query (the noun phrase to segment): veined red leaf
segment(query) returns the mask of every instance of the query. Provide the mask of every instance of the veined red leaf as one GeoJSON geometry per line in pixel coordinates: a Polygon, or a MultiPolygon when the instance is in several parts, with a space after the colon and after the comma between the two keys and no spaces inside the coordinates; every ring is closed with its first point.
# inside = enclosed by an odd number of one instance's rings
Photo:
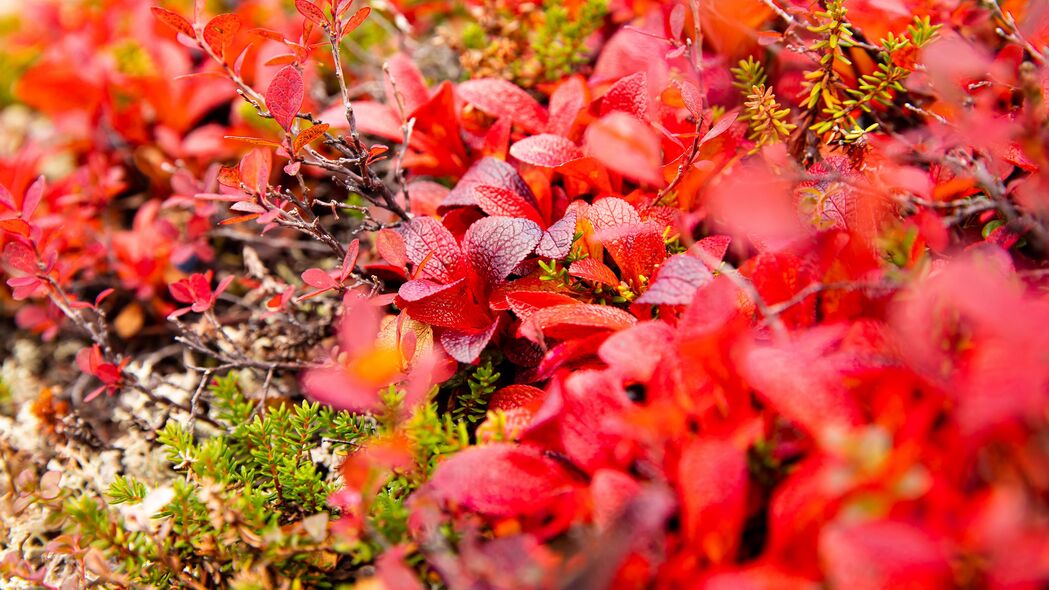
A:
{"type": "Polygon", "coordinates": [[[506,80],[495,78],[483,78],[464,82],[457,87],[458,94],[466,101],[482,111],[496,118],[508,117],[523,129],[532,133],[540,133],[547,124],[548,118],[545,109],[530,95],[524,90],[506,80]]]}
{"type": "Polygon", "coordinates": [[[628,178],[648,185],[659,185],[664,181],[661,172],[661,150],[659,138],[651,128],[634,117],[622,112],[613,112],[588,126],[585,138],[585,146],[588,153],[610,169],[628,178]]]}
{"type": "Polygon", "coordinates": [[[560,464],[544,455],[539,449],[505,443],[494,443],[467,448],[439,464],[426,489],[436,497],[469,512],[495,516],[527,515],[553,508],[559,500],[559,496],[570,490],[575,483],[560,464]]]}
{"type": "Polygon", "coordinates": [[[421,269],[422,276],[443,282],[449,282],[462,275],[460,248],[454,236],[438,221],[429,217],[417,217],[403,224],[400,228],[400,234],[403,239],[407,259],[421,269]]]}
{"type": "Polygon", "coordinates": [[[309,144],[323,136],[331,126],[327,124],[321,123],[305,129],[299,132],[295,138],[293,144],[293,152],[296,153],[309,144]]]}
{"type": "Polygon", "coordinates": [[[481,278],[493,285],[502,281],[532,252],[542,236],[542,231],[536,223],[530,220],[505,217],[489,217],[478,220],[471,225],[464,236],[462,250],[468,262],[481,278]]]}
{"type": "Polygon", "coordinates": [[[367,6],[357,9],[357,12],[344,23],[342,27],[342,34],[345,35],[350,33],[362,24],[370,14],[371,8],[367,6]]]}
{"type": "Polygon", "coordinates": [[[322,26],[328,22],[327,16],[321,8],[309,0],[295,0],[295,5],[296,9],[303,17],[317,25],[322,26]]]}
{"type": "Polygon", "coordinates": [[[272,167],[272,151],[262,148],[255,148],[246,155],[241,161],[239,169],[241,181],[254,193],[261,194],[266,192],[272,167]]]}
{"type": "Polygon", "coordinates": [[[649,97],[647,76],[645,72],[641,71],[622,78],[613,85],[602,98],[599,114],[603,116],[611,112],[618,111],[628,113],[641,120],[645,120],[647,116],[649,97]]]}
{"type": "Polygon", "coordinates": [[[562,219],[556,222],[544,231],[539,243],[536,247],[535,253],[539,256],[554,259],[561,259],[568,255],[575,237],[577,221],[577,215],[575,211],[569,210],[562,219]]]}
{"type": "Polygon", "coordinates": [[[602,284],[613,287],[619,285],[620,280],[610,268],[602,262],[594,258],[587,258],[573,262],[569,267],[569,275],[595,283],[602,284]]]}
{"type": "Polygon", "coordinates": [[[631,225],[641,223],[641,219],[636,209],[628,202],[617,197],[607,197],[596,201],[588,210],[586,216],[597,232],[623,225],[631,225]]]}
{"type": "Polygon", "coordinates": [[[530,188],[514,167],[504,161],[489,157],[485,157],[473,164],[452,189],[441,204],[442,208],[458,206],[474,206],[478,204],[476,199],[475,190],[477,186],[482,185],[496,186],[508,189],[528,200],[535,206],[535,200],[530,188]]]}
{"type": "Polygon", "coordinates": [[[569,161],[582,157],[582,151],[572,142],[561,136],[550,134],[537,134],[522,139],[514,143],[509,150],[510,155],[519,160],[528,164],[542,167],[553,168],[564,164],[569,161]]]}
{"type": "Polygon", "coordinates": [[[203,40],[220,59],[225,59],[225,50],[235,35],[241,27],[241,20],[239,16],[227,13],[218,15],[208,22],[203,31],[203,40]]]}
{"type": "Polygon", "coordinates": [[[268,87],[265,98],[266,106],[279,125],[286,130],[290,130],[293,122],[298,113],[304,98],[304,85],[301,73],[294,66],[286,66],[279,71],[268,87]]]}
{"type": "Polygon", "coordinates": [[[698,259],[684,254],[679,254],[667,259],[659,269],[654,281],[650,285],[648,289],[637,299],[637,303],[649,305],[687,305],[691,303],[696,291],[713,280],[713,276],[704,263],[698,259]]]}
{"type": "Polygon", "coordinates": [[[502,187],[485,185],[477,185],[474,190],[474,194],[480,208],[486,213],[492,216],[502,216],[529,219],[537,224],[542,224],[543,220],[534,205],[520,195],[508,189],[502,187]]]}
{"type": "Polygon", "coordinates": [[[191,38],[195,38],[195,32],[191,23],[179,14],[161,7],[154,6],[150,8],[155,18],[168,26],[177,32],[181,33],[191,38]]]}

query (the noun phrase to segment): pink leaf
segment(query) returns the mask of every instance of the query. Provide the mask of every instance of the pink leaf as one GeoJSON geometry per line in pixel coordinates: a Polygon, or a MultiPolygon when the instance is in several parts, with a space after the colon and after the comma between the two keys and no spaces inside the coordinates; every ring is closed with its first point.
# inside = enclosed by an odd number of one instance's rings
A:
{"type": "Polygon", "coordinates": [[[268,87],[265,98],[266,106],[279,125],[286,130],[290,130],[293,122],[298,113],[304,98],[304,85],[302,76],[298,69],[289,65],[281,69],[274,78],[268,87]]]}
{"type": "Polygon", "coordinates": [[[632,180],[651,185],[660,185],[663,181],[661,170],[661,150],[659,138],[652,129],[634,117],[621,112],[613,112],[588,126],[585,138],[586,151],[595,158],[610,169],[632,180]]]}
{"type": "Polygon", "coordinates": [[[508,117],[525,130],[532,133],[540,133],[546,125],[548,118],[545,109],[527,92],[507,80],[495,78],[483,78],[464,82],[456,88],[462,98],[482,111],[496,118],[508,117]]]}
{"type": "Polygon", "coordinates": [[[520,195],[508,189],[496,186],[479,185],[474,188],[474,195],[481,209],[486,213],[493,216],[503,216],[528,219],[538,224],[542,224],[543,220],[533,204],[520,195]]]}
{"type": "Polygon", "coordinates": [[[31,217],[36,210],[44,194],[46,182],[43,176],[39,176],[26,191],[21,208],[23,218],[27,219],[31,217]]]}
{"type": "Polygon", "coordinates": [[[582,152],[575,144],[561,136],[549,134],[539,134],[526,137],[518,141],[511,146],[509,152],[514,158],[531,165],[549,168],[554,168],[562,165],[569,161],[582,157],[582,152]]]}
{"type": "Polygon", "coordinates": [[[306,284],[319,289],[334,289],[338,286],[334,278],[327,272],[317,268],[310,268],[302,273],[302,279],[306,284]]]}
{"type": "Polygon", "coordinates": [[[552,94],[549,103],[549,121],[546,128],[546,132],[565,137],[569,137],[581,112],[586,108],[588,101],[588,89],[584,80],[579,76],[573,76],[562,82],[552,94]]]}
{"type": "Polygon", "coordinates": [[[644,293],[637,299],[637,303],[653,305],[687,305],[691,303],[696,291],[713,280],[713,276],[704,263],[697,259],[684,254],[678,254],[665,261],[659,269],[655,279],[644,293]]]}

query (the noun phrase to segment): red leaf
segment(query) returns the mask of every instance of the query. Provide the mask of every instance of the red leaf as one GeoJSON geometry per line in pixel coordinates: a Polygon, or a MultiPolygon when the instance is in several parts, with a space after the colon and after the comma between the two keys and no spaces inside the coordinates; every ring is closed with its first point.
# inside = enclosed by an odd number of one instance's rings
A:
{"type": "Polygon", "coordinates": [[[286,66],[279,71],[270,84],[266,92],[265,101],[267,107],[279,125],[286,130],[290,130],[292,123],[297,115],[302,104],[304,96],[304,85],[301,73],[294,66],[286,66]]]}
{"type": "Polygon", "coordinates": [[[525,385],[511,385],[495,391],[489,402],[489,410],[511,410],[521,408],[528,408],[534,411],[538,410],[546,396],[546,392],[536,387],[525,385]]]}
{"type": "Polygon", "coordinates": [[[371,11],[370,7],[365,6],[356,11],[353,16],[344,23],[342,29],[342,34],[344,35],[348,34],[360,26],[369,15],[371,11]]]}
{"type": "Polygon", "coordinates": [[[460,248],[454,236],[437,220],[427,217],[419,217],[402,224],[400,231],[408,260],[421,269],[421,275],[442,282],[449,282],[460,276],[463,271],[460,267],[461,257],[460,248]]]}
{"type": "Polygon", "coordinates": [[[302,273],[302,279],[306,284],[319,289],[334,289],[338,286],[334,278],[327,272],[317,268],[310,268],[302,273]]]}
{"type": "Polygon", "coordinates": [[[679,460],[677,477],[683,511],[682,522],[685,532],[703,551],[712,562],[719,563],[731,558],[736,551],[746,515],[748,470],[745,452],[730,442],[712,439],[695,438],[685,447],[679,460]]]}
{"type": "Polygon", "coordinates": [[[309,0],[295,0],[295,6],[298,12],[308,20],[318,25],[322,26],[328,22],[327,16],[321,8],[309,0]]]}
{"type": "Polygon", "coordinates": [[[429,100],[429,92],[424,77],[412,59],[403,53],[397,53],[388,60],[384,67],[386,96],[391,98],[388,103],[399,110],[403,104],[402,118],[407,118],[417,109],[429,100]]]}
{"type": "Polygon", "coordinates": [[[280,143],[260,138],[236,136],[225,136],[224,139],[236,141],[253,145],[276,148],[280,147],[280,143]]]}
{"type": "Polygon", "coordinates": [[[724,114],[711,128],[703,137],[700,143],[701,145],[716,138],[726,132],[736,120],[738,116],[738,112],[734,111],[734,112],[724,114]]]}
{"type": "Polygon", "coordinates": [[[701,93],[693,81],[682,80],[677,84],[683,103],[690,114],[696,121],[702,120],[703,112],[703,103],[701,93]]]}
{"type": "Polygon", "coordinates": [[[644,121],[647,117],[648,104],[649,100],[647,75],[642,71],[625,77],[616,82],[607,92],[601,100],[599,115],[603,116],[616,111],[628,113],[644,121]]]}
{"type": "Polygon", "coordinates": [[[406,253],[405,242],[401,235],[394,230],[390,229],[383,229],[378,232],[374,238],[375,247],[380,256],[389,264],[398,268],[406,268],[408,260],[406,253]]]}
{"type": "Polygon", "coordinates": [[[541,336],[561,340],[584,336],[600,330],[621,330],[636,323],[636,317],[618,308],[592,304],[578,304],[574,305],[564,305],[537,310],[521,327],[522,334],[532,340],[538,342],[541,336]]]}
{"type": "Polygon", "coordinates": [[[151,10],[155,18],[176,31],[185,35],[191,38],[195,38],[195,32],[190,22],[179,14],[161,7],[153,6],[151,10]]]}
{"type": "Polygon", "coordinates": [[[293,153],[299,152],[303,147],[324,136],[324,135],[330,127],[328,124],[318,124],[305,129],[298,133],[293,143],[293,153]]]}
{"type": "Polygon", "coordinates": [[[456,88],[462,98],[482,111],[496,118],[507,117],[522,128],[531,133],[540,133],[546,125],[548,118],[545,109],[527,92],[507,80],[495,78],[483,78],[464,82],[456,88]]]}
{"type": "Polygon", "coordinates": [[[588,97],[589,91],[585,81],[579,76],[572,76],[560,84],[550,97],[549,106],[549,119],[546,132],[566,137],[570,136],[576,121],[587,105],[589,101],[588,97]]]}
{"type": "Polygon", "coordinates": [[[23,200],[21,210],[23,218],[28,219],[32,217],[43,197],[46,186],[46,181],[43,176],[39,176],[30,186],[26,191],[23,200]]]}
{"type": "Polygon", "coordinates": [[[652,305],[687,305],[691,303],[696,291],[713,280],[713,275],[700,260],[684,254],[679,254],[667,259],[659,269],[655,279],[646,291],[635,302],[652,305]]]}
{"type": "Polygon", "coordinates": [[[479,185],[474,188],[474,195],[481,209],[486,213],[493,216],[503,216],[528,219],[538,224],[542,224],[543,220],[533,204],[518,194],[508,189],[496,186],[479,185]]]}
{"type": "Polygon", "coordinates": [[[553,259],[560,259],[566,257],[569,253],[575,237],[577,221],[577,214],[573,211],[568,211],[563,218],[552,225],[544,232],[535,251],[536,255],[553,259]]]}
{"type": "Polygon", "coordinates": [[[38,272],[37,265],[37,256],[31,247],[21,242],[15,241],[11,241],[4,247],[3,256],[4,262],[15,269],[28,274],[35,274],[38,272]]]}
{"type": "Polygon", "coordinates": [[[661,170],[661,151],[659,138],[652,129],[632,116],[619,112],[614,112],[593,123],[588,127],[585,138],[586,151],[610,169],[628,178],[650,185],[660,185],[663,181],[661,170]]]}
{"type": "Polygon", "coordinates": [[[955,584],[950,565],[939,541],[924,530],[902,522],[872,521],[846,525],[832,524],[824,529],[819,539],[819,552],[825,565],[830,586],[837,588],[846,587],[857,590],[880,590],[890,588],[948,588],[955,584]]]}
{"type": "Polygon", "coordinates": [[[242,159],[239,167],[240,177],[244,184],[252,191],[257,194],[264,194],[267,188],[272,166],[272,153],[269,149],[255,148],[242,159]]]}
{"type": "Polygon", "coordinates": [[[477,331],[488,328],[492,321],[486,310],[480,308],[469,293],[464,279],[457,280],[446,285],[422,279],[405,282],[398,290],[398,296],[404,303],[403,307],[410,317],[418,321],[436,326],[468,331],[477,331]]]}
{"type": "Polygon", "coordinates": [[[521,447],[505,443],[495,443],[467,448],[439,464],[427,487],[433,495],[465,511],[492,516],[506,516],[527,515],[548,510],[556,505],[562,495],[573,487],[573,480],[559,463],[544,456],[541,451],[532,447],[521,447]]]}
{"type": "Polygon", "coordinates": [[[600,358],[608,365],[610,370],[627,380],[640,383],[648,383],[664,361],[664,357],[671,348],[675,333],[667,324],[661,321],[650,321],[640,323],[611,335],[601,344],[598,353],[600,358]]]}
{"type": "Polygon", "coordinates": [[[225,60],[225,51],[234,36],[241,27],[241,18],[234,14],[220,14],[209,21],[203,31],[203,38],[205,42],[220,59],[225,60]]]}
{"type": "Polygon", "coordinates": [[[360,243],[359,239],[354,239],[347,248],[346,251],[340,273],[340,282],[346,280],[354,270],[356,265],[360,250],[360,243]]]}
{"type": "Polygon", "coordinates": [[[848,356],[834,355],[844,335],[844,330],[837,326],[817,329],[795,336],[794,341],[783,345],[756,346],[745,355],[741,368],[743,375],[765,400],[784,416],[817,438],[833,427],[850,427],[861,423],[862,415],[858,404],[847,387],[843,371],[843,362],[849,362],[848,356]]]}
{"type": "Polygon", "coordinates": [[[219,184],[226,187],[240,189],[241,179],[239,169],[236,167],[222,166],[219,170],[217,177],[217,180],[219,184]]]}
{"type": "Polygon", "coordinates": [[[473,363],[480,355],[494,334],[498,326],[498,321],[494,321],[487,329],[475,332],[471,332],[456,330],[443,330],[440,335],[440,342],[445,351],[454,359],[463,363],[473,363]]]}
{"type": "Polygon", "coordinates": [[[549,134],[538,134],[521,139],[511,146],[509,152],[511,156],[523,162],[536,166],[551,168],[563,165],[569,161],[582,157],[582,152],[575,144],[561,136],[549,134]]]}
{"type": "Polygon", "coordinates": [[[533,250],[542,236],[542,231],[536,223],[529,220],[504,217],[487,217],[479,220],[472,224],[464,236],[462,249],[466,259],[478,276],[490,285],[497,284],[506,278],[533,250]]]}
{"type": "Polygon", "coordinates": [[[501,160],[490,157],[485,157],[473,164],[449,193],[441,205],[442,208],[457,206],[477,206],[475,191],[476,187],[481,185],[495,186],[507,189],[527,199],[534,204],[535,200],[530,188],[513,166],[501,160]]]}
{"type": "Polygon", "coordinates": [[[709,270],[716,270],[723,259],[731,242],[731,236],[717,235],[707,237],[702,239],[689,248],[688,254],[697,257],[707,265],[709,270]]]}
{"type": "Polygon", "coordinates": [[[621,386],[610,373],[589,370],[575,372],[565,380],[562,390],[562,407],[559,427],[561,440],[566,452],[576,465],[588,472],[615,465],[614,454],[616,448],[622,439],[622,425],[623,415],[632,404],[621,386]]]}
{"type": "Polygon", "coordinates": [[[561,305],[579,304],[580,302],[567,295],[548,291],[514,291],[506,295],[506,301],[509,308],[521,319],[527,319],[539,309],[561,305]]]}
{"type": "Polygon", "coordinates": [[[610,268],[602,262],[594,258],[587,258],[570,263],[569,274],[572,276],[596,283],[614,287],[620,284],[620,280],[610,268]]]}

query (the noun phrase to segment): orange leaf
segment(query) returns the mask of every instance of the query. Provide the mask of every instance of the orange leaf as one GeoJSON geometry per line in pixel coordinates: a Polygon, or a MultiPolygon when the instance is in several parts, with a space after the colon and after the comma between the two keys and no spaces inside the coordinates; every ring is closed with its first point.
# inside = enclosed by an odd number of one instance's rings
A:
{"type": "Polygon", "coordinates": [[[225,50],[234,36],[241,27],[241,18],[234,14],[220,14],[209,21],[205,27],[203,33],[203,37],[205,42],[220,59],[225,59],[225,50]]]}
{"type": "Polygon", "coordinates": [[[172,11],[159,7],[153,6],[151,10],[155,18],[178,32],[183,34],[191,38],[195,38],[195,33],[190,22],[180,15],[172,11]]]}
{"type": "Polygon", "coordinates": [[[324,135],[330,126],[327,124],[318,124],[303,130],[295,137],[293,144],[293,153],[296,153],[306,146],[324,135]]]}

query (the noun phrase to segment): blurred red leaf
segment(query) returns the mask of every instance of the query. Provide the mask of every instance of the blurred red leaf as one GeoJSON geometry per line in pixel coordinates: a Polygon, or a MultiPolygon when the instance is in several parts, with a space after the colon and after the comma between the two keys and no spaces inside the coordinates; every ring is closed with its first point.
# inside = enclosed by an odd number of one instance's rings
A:
{"type": "Polygon", "coordinates": [[[621,112],[613,112],[589,125],[585,138],[585,146],[587,153],[595,158],[610,169],[628,178],[648,185],[660,185],[663,181],[661,170],[661,151],[659,138],[649,127],[634,117],[621,112]]]}

